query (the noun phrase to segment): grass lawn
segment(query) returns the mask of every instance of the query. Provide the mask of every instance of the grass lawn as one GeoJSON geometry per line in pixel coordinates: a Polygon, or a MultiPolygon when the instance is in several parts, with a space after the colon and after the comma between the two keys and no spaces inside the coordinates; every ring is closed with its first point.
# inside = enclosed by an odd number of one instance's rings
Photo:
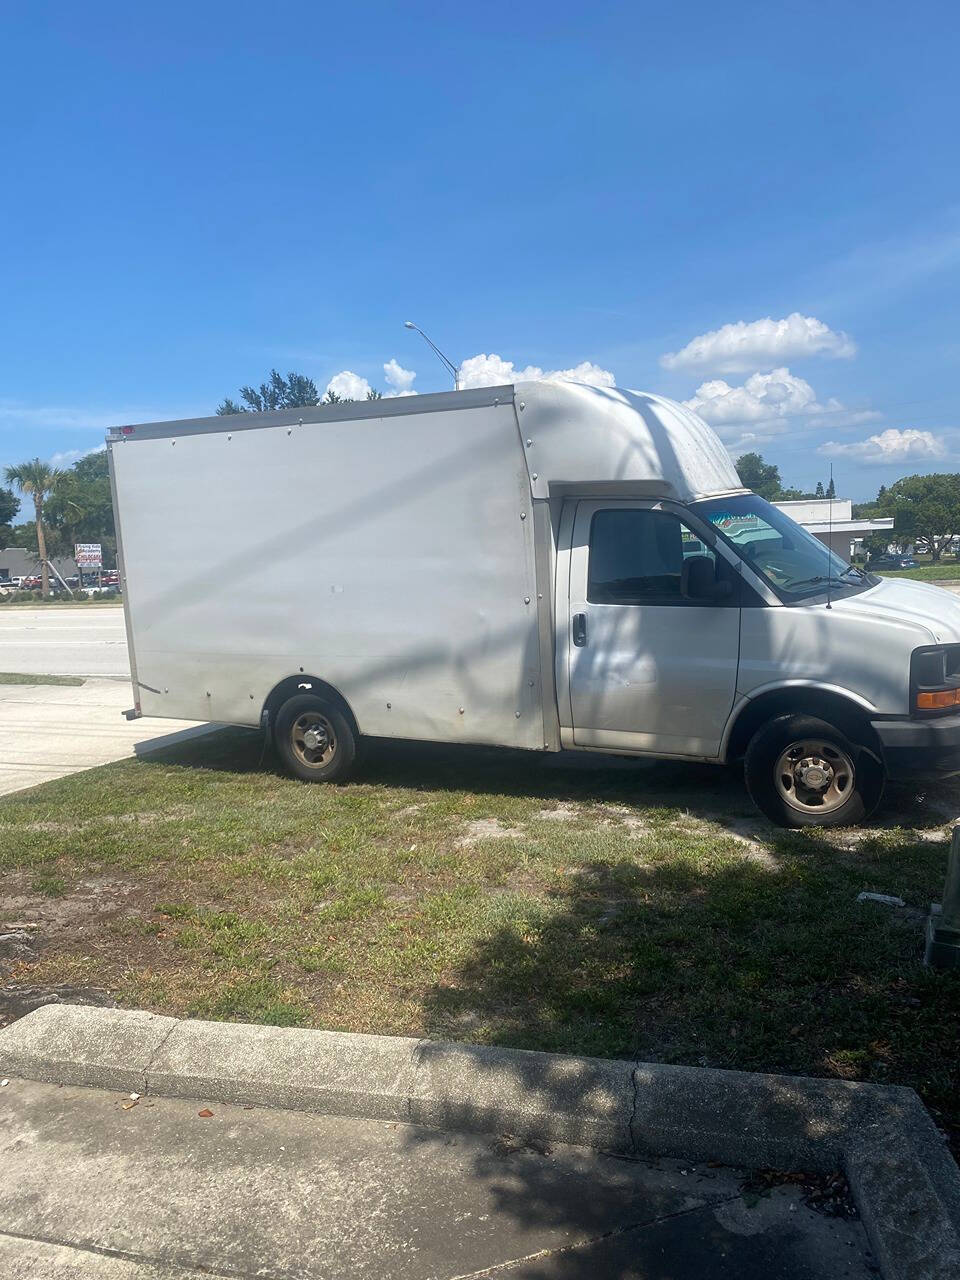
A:
{"type": "Polygon", "coordinates": [[[897,577],[908,578],[926,581],[950,581],[960,579],[960,562],[952,561],[937,564],[929,563],[920,565],[914,569],[898,570],[882,570],[878,571],[881,577],[897,577]]]}
{"type": "Polygon", "coordinates": [[[80,686],[86,683],[82,677],[46,675],[37,675],[25,673],[10,673],[0,672],[0,685],[45,685],[80,686]]]}
{"type": "Polygon", "coordinates": [[[923,918],[944,884],[949,819],[960,809],[960,789],[941,787],[922,800],[913,791],[896,791],[876,828],[825,835],[777,831],[757,817],[736,775],[704,767],[371,743],[358,779],[341,787],[306,786],[276,774],[255,733],[227,731],[153,756],[88,772],[0,800],[0,921],[37,920],[37,954],[16,966],[6,982],[106,988],[118,1002],[173,1014],[457,1039],[543,1049],[911,1084],[947,1126],[960,1126],[960,976],[931,973],[921,966],[923,918]],[[901,896],[909,906],[900,910],[855,900],[861,889],[901,896]]]}

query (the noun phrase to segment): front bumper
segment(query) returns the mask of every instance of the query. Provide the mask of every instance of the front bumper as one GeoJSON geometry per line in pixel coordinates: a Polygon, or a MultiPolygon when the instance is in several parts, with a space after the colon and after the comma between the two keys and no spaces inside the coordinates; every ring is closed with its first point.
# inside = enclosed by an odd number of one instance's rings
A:
{"type": "Polygon", "coordinates": [[[872,725],[881,742],[888,775],[894,779],[944,777],[960,771],[960,713],[928,719],[897,718],[873,721],[872,725]]]}

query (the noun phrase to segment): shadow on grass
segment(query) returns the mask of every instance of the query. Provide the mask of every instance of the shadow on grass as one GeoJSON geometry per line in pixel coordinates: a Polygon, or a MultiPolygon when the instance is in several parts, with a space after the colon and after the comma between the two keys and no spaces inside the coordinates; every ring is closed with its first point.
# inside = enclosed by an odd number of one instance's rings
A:
{"type": "MultiPolygon", "coordinates": [[[[679,1071],[667,1082],[651,1062],[909,1085],[918,1090],[943,1126],[960,1134],[960,980],[922,969],[920,930],[892,925],[889,912],[855,901],[859,873],[825,844],[819,851],[830,863],[797,855],[796,838],[783,834],[776,870],[753,864],[643,866],[629,860],[598,862],[579,868],[552,891],[548,909],[512,919],[483,937],[424,1001],[427,1032],[439,1042],[421,1047],[440,1079],[454,1084],[444,1119],[449,1127],[508,1134],[550,1141],[552,1112],[582,1109],[587,1126],[612,1106],[622,1119],[621,1131],[607,1140],[612,1150],[788,1169],[829,1167],[833,1138],[838,1169],[841,1134],[870,1125],[871,1100],[840,1086],[825,1099],[802,1081],[758,1080],[752,1107],[741,1103],[707,1072],[679,1071]],[[536,1055],[515,1060],[505,1069],[491,1045],[626,1059],[634,1065],[631,1076],[600,1063],[549,1064],[536,1055]],[[479,1099],[456,1092],[460,1062],[490,1078],[479,1099]],[[807,1140],[814,1131],[826,1147],[811,1157],[807,1140]],[[742,1132],[742,1143],[718,1136],[742,1132]]],[[[818,1275],[799,1233],[778,1238],[776,1262],[765,1254],[773,1236],[734,1240],[708,1206],[677,1237],[657,1222],[531,1263],[508,1274],[547,1280],[705,1274],[722,1277],[818,1275]],[[690,1271],[678,1266],[688,1246],[690,1271]]],[[[475,1173],[487,1181],[499,1208],[525,1226],[564,1225],[589,1236],[596,1231],[597,1201],[571,1205],[561,1180],[534,1162],[526,1170],[504,1169],[489,1151],[476,1161],[475,1173]]],[[[898,851],[880,851],[873,860],[880,877],[893,876],[898,851]]],[[[910,1099],[899,1094],[888,1101],[909,1114],[910,1099]]],[[[632,1208],[634,1222],[651,1209],[639,1200],[632,1208]]]]}
{"type": "MultiPolygon", "coordinates": [[[[914,1085],[935,1103],[960,1113],[960,980],[923,969],[921,923],[902,923],[886,908],[855,901],[865,879],[864,868],[825,848],[821,860],[784,833],[775,870],[745,860],[705,866],[683,860],[646,866],[633,860],[593,862],[575,869],[543,899],[512,907],[509,918],[476,943],[454,971],[426,994],[425,1021],[430,1036],[534,1049],[746,1069],[856,1078],[914,1085]]],[[[897,849],[871,854],[869,878],[897,883],[897,849]]]]}
{"type": "MultiPolygon", "coordinates": [[[[739,767],[565,752],[553,753],[524,752],[503,748],[365,738],[352,783],[425,791],[466,792],[578,803],[605,802],[641,808],[680,808],[706,819],[733,826],[743,818],[771,832],[775,830],[755,809],[745,789],[739,767]]],[[[258,730],[227,729],[152,752],[142,762],[245,774],[282,773],[278,758],[258,730]]],[[[925,803],[937,793],[956,796],[955,784],[923,786],[890,785],[882,808],[870,824],[875,827],[892,827],[904,824],[916,829],[938,828],[945,822],[944,804],[925,803]]]]}

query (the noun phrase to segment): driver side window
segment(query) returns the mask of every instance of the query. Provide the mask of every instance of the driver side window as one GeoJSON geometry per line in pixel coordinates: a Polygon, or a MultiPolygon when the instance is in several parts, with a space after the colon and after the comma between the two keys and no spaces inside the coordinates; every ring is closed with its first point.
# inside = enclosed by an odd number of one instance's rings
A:
{"type": "MultiPolygon", "coordinates": [[[[612,508],[595,512],[591,523],[589,547],[587,600],[592,603],[630,605],[648,604],[665,605],[689,604],[682,591],[684,562],[693,557],[706,557],[716,565],[716,554],[672,512],[646,508],[612,508]]],[[[729,567],[721,560],[718,572],[725,577],[729,567]]]]}

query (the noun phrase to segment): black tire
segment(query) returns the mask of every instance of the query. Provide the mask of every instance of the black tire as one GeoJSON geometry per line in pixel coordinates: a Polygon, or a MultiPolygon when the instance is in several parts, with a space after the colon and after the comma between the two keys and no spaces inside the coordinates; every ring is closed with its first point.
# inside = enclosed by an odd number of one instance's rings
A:
{"type": "Polygon", "coordinates": [[[298,694],[284,702],[278,711],[274,727],[274,738],[278,752],[286,770],[303,780],[311,782],[333,782],[345,779],[352,768],[356,755],[356,737],[348,720],[335,704],[313,694],[298,694]]]}
{"type": "Polygon", "coordinates": [[[874,754],[827,722],[811,716],[796,714],[777,717],[757,730],[747,748],[744,764],[746,787],[757,808],[774,823],[782,827],[837,826],[857,825],[869,818],[881,801],[885,779],[883,767],[874,754]]]}

